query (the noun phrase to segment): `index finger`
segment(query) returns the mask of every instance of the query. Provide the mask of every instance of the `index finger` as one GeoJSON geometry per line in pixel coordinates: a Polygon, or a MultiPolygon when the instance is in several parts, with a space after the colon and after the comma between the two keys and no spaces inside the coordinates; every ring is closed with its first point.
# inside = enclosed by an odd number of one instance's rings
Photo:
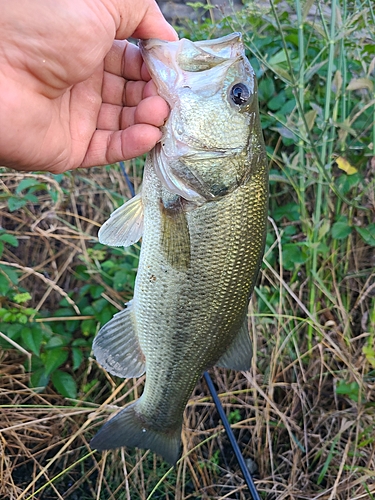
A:
{"type": "Polygon", "coordinates": [[[110,50],[106,56],[104,62],[104,70],[115,75],[120,76],[128,80],[140,80],[149,81],[151,77],[146,69],[138,47],[132,43],[125,40],[115,40],[110,50]]]}

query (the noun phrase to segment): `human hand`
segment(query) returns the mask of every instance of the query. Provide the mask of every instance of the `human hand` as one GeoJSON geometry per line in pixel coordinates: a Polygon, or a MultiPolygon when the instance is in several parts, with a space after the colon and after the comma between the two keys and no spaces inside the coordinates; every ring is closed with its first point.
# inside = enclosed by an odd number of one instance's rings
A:
{"type": "Polygon", "coordinates": [[[162,136],[159,128],[168,116],[169,110],[167,103],[158,95],[136,46],[124,40],[131,36],[144,39],[153,38],[176,40],[177,36],[172,27],[165,21],[154,0],[65,0],[31,2],[27,0],[0,0],[0,28],[2,35],[0,41],[0,164],[20,170],[44,170],[57,173],[76,168],[107,164],[137,156],[150,150],[162,136]]]}

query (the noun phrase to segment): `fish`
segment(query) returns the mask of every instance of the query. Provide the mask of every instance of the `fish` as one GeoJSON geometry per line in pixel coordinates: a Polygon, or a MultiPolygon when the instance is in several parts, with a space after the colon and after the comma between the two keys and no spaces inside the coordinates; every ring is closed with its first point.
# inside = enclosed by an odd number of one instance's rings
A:
{"type": "Polygon", "coordinates": [[[133,299],[100,330],[93,343],[93,352],[99,364],[113,375],[124,378],[138,377],[147,372],[142,395],[106,422],[91,441],[91,447],[101,451],[126,446],[152,450],[174,466],[180,456],[184,409],[203,371],[215,366],[245,371],[251,367],[252,345],[248,328],[248,305],[261,266],[265,242],[268,205],[268,167],[259,114],[256,77],[245,52],[241,33],[233,33],[220,38],[195,42],[185,39],[174,42],[152,39],[140,42],[141,53],[160,94],[169,104],[171,112],[162,129],[163,137],[146,157],[141,191],[112,214],[99,230],[99,241],[107,245],[127,247],[142,239],[133,299]]]}

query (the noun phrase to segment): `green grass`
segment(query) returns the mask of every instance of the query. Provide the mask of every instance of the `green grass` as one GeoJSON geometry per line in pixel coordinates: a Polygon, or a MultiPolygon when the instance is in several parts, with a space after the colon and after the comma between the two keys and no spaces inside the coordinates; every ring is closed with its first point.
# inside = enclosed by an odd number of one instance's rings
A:
{"type": "MultiPolygon", "coordinates": [[[[194,3],[198,13],[210,13],[179,28],[180,34],[193,39],[214,38],[233,31],[241,31],[259,83],[260,111],[270,165],[270,219],[264,265],[249,311],[255,350],[252,370],[246,374],[212,370],[218,390],[245,458],[256,462],[256,483],[263,499],[366,499],[375,497],[375,390],[375,95],[374,91],[375,21],[373,1],[296,2],[274,2],[262,7],[246,1],[243,8],[224,18],[219,10],[207,4],[194,3]]],[[[0,332],[0,427],[1,431],[0,498],[128,499],[249,498],[245,485],[205,386],[201,381],[192,396],[185,415],[182,459],[174,471],[149,452],[129,450],[93,455],[87,443],[111,409],[139,396],[144,379],[120,381],[104,373],[89,354],[94,333],[131,297],[140,248],[123,250],[106,248],[96,242],[97,228],[130,193],[117,165],[57,176],[0,171],[0,332]]],[[[141,178],[141,163],[129,161],[127,168],[138,186],[141,178]]]]}

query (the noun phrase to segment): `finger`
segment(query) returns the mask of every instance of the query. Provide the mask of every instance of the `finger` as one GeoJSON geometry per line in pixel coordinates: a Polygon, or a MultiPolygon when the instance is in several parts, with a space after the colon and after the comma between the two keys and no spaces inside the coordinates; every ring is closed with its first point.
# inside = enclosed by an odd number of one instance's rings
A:
{"type": "Polygon", "coordinates": [[[140,81],[134,82],[136,81],[128,81],[125,86],[123,103],[127,106],[136,106],[141,102],[143,98],[143,94],[146,82],[140,81]]]}
{"type": "Polygon", "coordinates": [[[143,62],[140,52],[137,46],[125,40],[115,40],[110,50],[105,58],[104,65],[104,70],[115,75],[121,76],[128,80],[141,80],[147,78],[148,81],[150,78],[144,71],[141,73],[143,62]]]}
{"type": "Polygon", "coordinates": [[[145,124],[137,124],[125,130],[113,132],[101,130],[97,130],[92,137],[87,153],[80,167],[89,167],[97,165],[104,165],[130,159],[138,156],[150,151],[161,138],[162,134],[158,128],[145,124]]]}
{"type": "MultiPolygon", "coordinates": [[[[121,77],[107,72],[104,73],[102,92],[102,98],[103,102],[110,104],[131,106],[135,106],[144,98],[144,90],[146,86],[146,82],[142,81],[128,81],[121,77]]],[[[152,86],[147,87],[147,97],[151,95],[157,95],[156,89],[152,86]]]]}
{"type": "MultiPolygon", "coordinates": [[[[101,89],[103,74],[103,67],[101,64],[87,80],[72,87],[69,97],[70,98],[69,107],[70,112],[69,135],[74,139],[71,144],[70,161],[69,168],[76,168],[85,156],[87,148],[91,138],[95,132],[97,121],[100,111],[102,101],[101,96],[101,89]]],[[[68,121],[67,117],[62,116],[60,110],[60,121],[64,123],[64,117],[68,121]]],[[[62,156],[66,155],[65,146],[62,156]]]]}
{"type": "Polygon", "coordinates": [[[115,104],[119,105],[123,104],[124,87],[125,87],[126,80],[122,77],[116,75],[105,71],[103,76],[102,97],[102,101],[109,104],[115,104]]]}
{"type": "MultiPolygon", "coordinates": [[[[143,2],[142,6],[144,10],[140,15],[137,21],[133,18],[136,24],[134,24],[134,30],[131,35],[135,38],[145,39],[152,38],[158,38],[164,40],[173,41],[178,40],[178,36],[176,32],[163,16],[155,0],[148,0],[148,2],[143,2]]],[[[127,22],[123,22],[119,27],[117,31],[116,38],[124,39],[129,37],[129,33],[130,25],[125,26],[127,22]]]]}
{"type": "Polygon", "coordinates": [[[169,113],[169,107],[165,101],[159,96],[151,96],[141,101],[138,106],[126,107],[105,103],[101,105],[97,121],[97,130],[103,130],[114,131],[128,128],[135,124],[141,124],[143,123],[159,127],[163,125],[169,113]]]}
{"type": "Polygon", "coordinates": [[[149,80],[144,87],[143,92],[143,98],[159,95],[158,94],[157,88],[153,80],[149,80]]]}
{"type": "MultiPolygon", "coordinates": [[[[112,131],[116,131],[120,130],[121,120],[123,108],[121,105],[115,105],[111,104],[103,103],[100,109],[97,121],[97,129],[100,130],[112,131]]],[[[134,116],[134,110],[133,113],[134,116]]]]}
{"type": "Polygon", "coordinates": [[[135,124],[149,124],[158,127],[163,125],[169,114],[170,108],[161,96],[152,96],[141,101],[138,106],[130,108],[123,108],[120,125],[121,129],[125,129],[135,124]]]}
{"type": "Polygon", "coordinates": [[[169,106],[163,98],[159,96],[152,96],[142,100],[136,108],[134,116],[134,123],[146,123],[160,127],[164,124],[169,114],[170,110],[169,106]]]}

